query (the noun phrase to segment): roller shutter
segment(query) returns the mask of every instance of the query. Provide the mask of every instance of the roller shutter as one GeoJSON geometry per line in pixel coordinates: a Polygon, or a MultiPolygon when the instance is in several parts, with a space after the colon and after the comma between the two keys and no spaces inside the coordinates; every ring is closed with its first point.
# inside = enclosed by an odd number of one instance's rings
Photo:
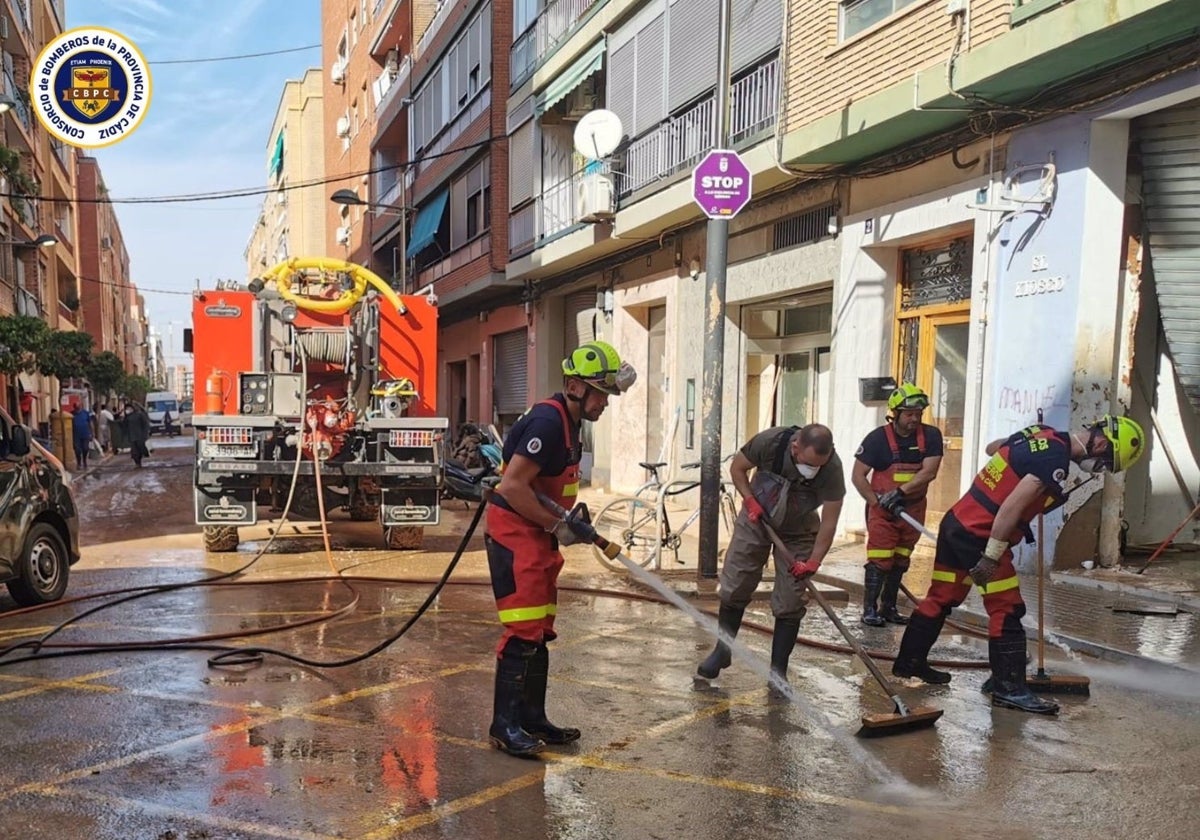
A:
{"type": "Polygon", "coordinates": [[[493,339],[494,378],[493,393],[494,413],[501,415],[522,414],[529,406],[529,399],[527,393],[527,329],[521,329],[496,335],[493,339]]]}
{"type": "Polygon", "coordinates": [[[534,147],[534,120],[529,120],[515,130],[509,139],[509,180],[510,206],[516,207],[533,196],[535,172],[534,167],[535,162],[534,147]]]}
{"type": "Polygon", "coordinates": [[[596,339],[596,291],[593,287],[569,294],[564,300],[564,329],[563,358],[581,344],[596,339]]]}

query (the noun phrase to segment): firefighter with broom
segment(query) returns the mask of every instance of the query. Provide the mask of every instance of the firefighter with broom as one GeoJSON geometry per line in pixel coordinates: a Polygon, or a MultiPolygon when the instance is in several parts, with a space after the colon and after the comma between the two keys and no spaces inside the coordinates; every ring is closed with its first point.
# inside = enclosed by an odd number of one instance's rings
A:
{"type": "Polygon", "coordinates": [[[1058,704],[1038,697],[1026,684],[1026,637],[1020,620],[1026,612],[1012,560],[1011,544],[1022,537],[1031,540],[1030,523],[1038,514],[1053,510],[1066,501],[1065,485],[1071,461],[1087,472],[1120,472],[1132,466],[1144,452],[1146,441],[1141,425],[1127,417],[1107,415],[1078,432],[1061,431],[1045,425],[1033,425],[986,446],[989,459],[964,496],[946,513],[939,528],[931,587],[911,617],[893,667],[893,674],[901,678],[917,677],[932,685],[949,683],[950,674],[931,668],[927,657],[950,611],[965,599],[972,581],[980,589],[989,618],[989,657],[992,671],[991,690],[993,705],[1041,714],[1057,714],[1058,704]]]}
{"type": "Polygon", "coordinates": [[[927,487],[937,476],[943,454],[943,440],[939,428],[921,422],[923,410],[930,404],[927,395],[914,384],[905,381],[891,393],[887,404],[891,413],[887,423],[868,433],[857,450],[851,476],[852,483],[867,503],[867,562],[864,568],[864,592],[861,623],[879,628],[887,623],[903,625],[908,621],[897,609],[897,598],[903,576],[909,567],[911,554],[920,537],[919,531],[899,518],[898,511],[903,510],[920,523],[925,521],[927,487]]]}
{"type": "MultiPolygon", "coordinates": [[[[773,697],[786,696],[787,668],[806,609],[806,586],[832,545],[845,494],[842,464],[834,448],[831,430],[821,424],[812,424],[802,427],[775,427],[754,435],[734,457],[730,469],[732,483],[745,501],[736,521],[720,574],[718,624],[724,636],[735,637],[773,548],[770,537],[757,523],[768,522],[778,531],[791,556],[785,557],[775,548],[775,580],[770,602],[774,621],[769,689],[773,697]]],[[[731,647],[720,639],[712,652],[697,668],[698,681],[714,680],[732,661],[731,647]]]]}
{"type": "Polygon", "coordinates": [[[495,748],[520,758],[535,755],[548,744],[561,745],[580,739],[580,729],[556,726],[547,719],[545,707],[549,661],[547,643],[557,637],[554,628],[557,598],[557,579],[564,562],[559,547],[583,542],[593,536],[585,509],[564,516],[549,509],[538,498],[539,494],[570,511],[578,494],[582,420],[597,421],[607,406],[609,397],[619,395],[633,385],[637,374],[607,342],[590,341],[575,349],[562,363],[563,391],[534,405],[515,423],[505,439],[501,481],[488,498],[485,543],[493,591],[503,632],[498,643],[493,716],[488,735],[495,748]]]}

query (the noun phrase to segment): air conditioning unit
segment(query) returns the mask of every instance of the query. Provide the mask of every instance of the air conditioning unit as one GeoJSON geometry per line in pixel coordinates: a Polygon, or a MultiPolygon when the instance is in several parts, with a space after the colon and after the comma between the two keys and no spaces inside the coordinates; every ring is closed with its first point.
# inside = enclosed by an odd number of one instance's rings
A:
{"type": "Polygon", "coordinates": [[[346,81],[347,63],[345,57],[339,57],[334,63],[331,69],[330,74],[331,81],[336,84],[342,84],[346,81]]]}
{"type": "Polygon", "coordinates": [[[576,186],[576,222],[593,223],[612,219],[615,215],[615,192],[611,177],[601,173],[583,175],[576,186]]]}
{"type": "Polygon", "coordinates": [[[564,118],[570,120],[577,120],[586,114],[600,107],[599,99],[596,88],[596,80],[594,76],[586,79],[568,95],[566,102],[566,114],[564,118]]]}
{"type": "Polygon", "coordinates": [[[336,133],[339,138],[345,138],[349,136],[350,132],[350,120],[348,116],[342,116],[337,120],[336,127],[336,133]]]}
{"type": "Polygon", "coordinates": [[[341,226],[336,229],[335,238],[337,243],[341,245],[349,245],[351,230],[348,226],[341,226]]]}
{"type": "Polygon", "coordinates": [[[393,78],[394,78],[399,68],[399,57],[398,48],[392,48],[387,53],[385,61],[385,67],[391,73],[393,78]]]}

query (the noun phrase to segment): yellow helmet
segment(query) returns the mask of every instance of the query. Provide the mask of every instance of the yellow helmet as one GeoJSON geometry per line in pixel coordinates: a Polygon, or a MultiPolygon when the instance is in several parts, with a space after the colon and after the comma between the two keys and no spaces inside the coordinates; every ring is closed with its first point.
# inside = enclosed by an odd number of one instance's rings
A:
{"type": "Polygon", "coordinates": [[[1109,414],[1102,417],[1093,425],[1093,430],[1102,434],[1109,442],[1113,472],[1119,472],[1133,466],[1144,452],[1146,440],[1142,427],[1131,418],[1109,414]]]}
{"type": "Polygon", "coordinates": [[[615,349],[606,342],[597,340],[582,344],[572,352],[562,363],[563,376],[575,377],[600,391],[612,395],[618,395],[630,388],[636,379],[636,373],[631,366],[623,362],[615,349]]]}
{"type": "Polygon", "coordinates": [[[888,407],[890,411],[895,412],[905,410],[922,410],[928,407],[929,400],[925,392],[913,383],[907,382],[900,384],[891,394],[888,399],[888,407]]]}

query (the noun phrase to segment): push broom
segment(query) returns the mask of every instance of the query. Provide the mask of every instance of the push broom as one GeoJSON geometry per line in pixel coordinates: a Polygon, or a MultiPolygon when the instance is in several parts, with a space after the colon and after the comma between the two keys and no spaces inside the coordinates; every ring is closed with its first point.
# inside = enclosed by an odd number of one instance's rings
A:
{"type": "MultiPolygon", "coordinates": [[[[863,737],[881,737],[933,726],[943,714],[943,710],[931,707],[908,706],[885,677],[880,669],[846,627],[810,579],[806,584],[809,593],[826,614],[893,703],[895,709],[894,713],[866,714],[861,717],[862,727],[856,734],[863,737]]],[[[795,558],[770,524],[760,520],[760,524],[765,530],[783,560],[790,565],[795,558]]]]}

